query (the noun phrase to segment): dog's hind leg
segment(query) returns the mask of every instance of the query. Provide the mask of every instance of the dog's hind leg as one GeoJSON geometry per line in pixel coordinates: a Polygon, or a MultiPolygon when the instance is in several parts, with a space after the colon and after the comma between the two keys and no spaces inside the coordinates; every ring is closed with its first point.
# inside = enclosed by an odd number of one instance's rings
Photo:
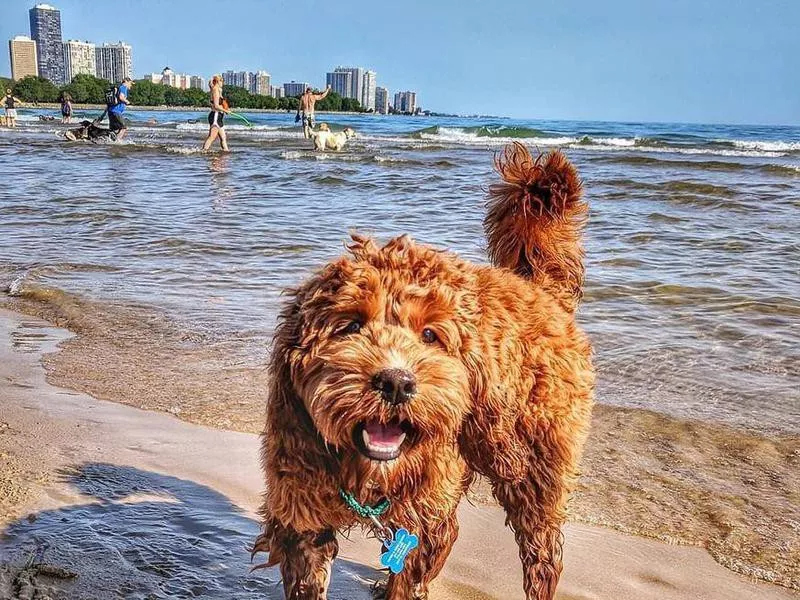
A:
{"type": "Polygon", "coordinates": [[[269,552],[269,561],[261,567],[279,564],[282,575],[286,600],[326,600],[332,569],[332,563],[338,552],[338,543],[333,530],[299,533],[273,520],[257,540],[254,553],[264,551],[269,552]]]}
{"type": "Polygon", "coordinates": [[[556,589],[562,569],[562,545],[563,539],[561,531],[566,493],[558,488],[542,489],[532,478],[527,481],[519,483],[501,483],[494,486],[495,496],[507,512],[507,523],[514,532],[522,565],[524,589],[528,600],[552,600],[555,596],[556,589]]]}

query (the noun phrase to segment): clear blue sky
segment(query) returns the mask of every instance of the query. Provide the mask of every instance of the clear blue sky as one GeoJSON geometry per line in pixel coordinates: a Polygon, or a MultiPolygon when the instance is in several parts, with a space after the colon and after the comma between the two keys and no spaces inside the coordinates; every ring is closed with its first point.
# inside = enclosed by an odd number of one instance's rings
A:
{"type": "MultiPolygon", "coordinates": [[[[432,110],[539,118],[788,124],[800,124],[800,0],[407,0],[400,2],[333,0],[324,1],[238,0],[51,0],[62,12],[63,36],[99,42],[123,39],[132,45],[136,76],[171,66],[175,71],[203,75],[229,69],[270,71],[274,84],[294,79],[324,86],[324,73],[339,64],[364,66],[378,71],[378,86],[418,91],[421,106],[432,110]]],[[[2,0],[1,39],[29,33],[28,12],[34,1],[2,0]]],[[[0,74],[10,73],[6,50],[0,74]]]]}

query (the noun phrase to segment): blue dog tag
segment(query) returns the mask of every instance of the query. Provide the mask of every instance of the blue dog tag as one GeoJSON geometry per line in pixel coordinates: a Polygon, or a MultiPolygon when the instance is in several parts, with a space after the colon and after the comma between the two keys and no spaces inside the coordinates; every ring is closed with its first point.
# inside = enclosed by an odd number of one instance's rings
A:
{"type": "Polygon", "coordinates": [[[386,542],[387,546],[387,551],[381,555],[380,561],[383,566],[389,568],[393,574],[398,574],[403,570],[405,561],[408,554],[418,546],[419,542],[417,536],[409,533],[405,528],[401,528],[395,534],[393,540],[386,542]]]}

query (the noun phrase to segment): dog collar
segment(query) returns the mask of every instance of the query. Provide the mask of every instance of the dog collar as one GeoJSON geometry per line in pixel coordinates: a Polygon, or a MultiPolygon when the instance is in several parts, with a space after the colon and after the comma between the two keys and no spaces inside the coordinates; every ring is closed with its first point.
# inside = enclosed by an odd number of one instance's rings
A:
{"type": "Polygon", "coordinates": [[[348,508],[363,518],[377,517],[383,515],[388,509],[390,505],[390,501],[387,499],[382,500],[381,502],[374,507],[372,507],[360,504],[354,496],[343,489],[340,488],[339,493],[348,508]]]}
{"type": "Polygon", "coordinates": [[[340,488],[339,493],[348,508],[361,517],[370,519],[376,527],[378,533],[381,537],[384,551],[381,555],[380,562],[383,566],[389,568],[392,573],[398,574],[404,569],[406,557],[420,544],[417,536],[408,532],[404,527],[395,531],[390,527],[383,525],[378,518],[386,512],[390,505],[390,501],[386,498],[374,507],[363,505],[351,494],[340,488]]]}

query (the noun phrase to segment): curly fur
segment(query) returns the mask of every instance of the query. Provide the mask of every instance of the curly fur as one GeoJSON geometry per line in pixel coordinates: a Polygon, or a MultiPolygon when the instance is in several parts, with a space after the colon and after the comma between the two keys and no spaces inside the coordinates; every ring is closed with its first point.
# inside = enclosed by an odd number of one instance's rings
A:
{"type": "Polygon", "coordinates": [[[324,600],[337,547],[335,534],[364,523],[342,503],[338,489],[346,489],[362,503],[373,505],[387,497],[392,503],[383,520],[392,527],[404,527],[420,535],[420,547],[410,554],[405,571],[389,579],[385,596],[390,600],[427,599],[429,582],[439,573],[457,536],[456,508],[476,472],[488,477],[518,541],[528,599],[553,599],[561,568],[561,526],[590,417],[594,379],[589,342],[573,320],[584,275],[579,235],[587,213],[576,171],[560,151],[533,159],[525,146],[513,144],[495,162],[503,181],[491,187],[485,224],[493,266],[475,265],[402,236],[380,247],[369,238],[354,235],[347,255],[329,264],[293,292],[281,314],[270,365],[271,375],[266,427],[262,439],[262,458],[267,485],[262,512],[264,528],[253,550],[269,552],[268,564],[280,564],[287,598],[324,600]],[[359,451],[353,433],[367,420],[383,423],[401,420],[414,430],[400,457],[390,461],[370,460],[359,451]],[[414,373],[419,387],[410,401],[396,406],[385,402],[370,383],[377,372],[390,367],[414,373]],[[362,325],[354,334],[346,327],[355,320],[362,325]],[[433,341],[422,331],[434,331],[433,341]]]}

